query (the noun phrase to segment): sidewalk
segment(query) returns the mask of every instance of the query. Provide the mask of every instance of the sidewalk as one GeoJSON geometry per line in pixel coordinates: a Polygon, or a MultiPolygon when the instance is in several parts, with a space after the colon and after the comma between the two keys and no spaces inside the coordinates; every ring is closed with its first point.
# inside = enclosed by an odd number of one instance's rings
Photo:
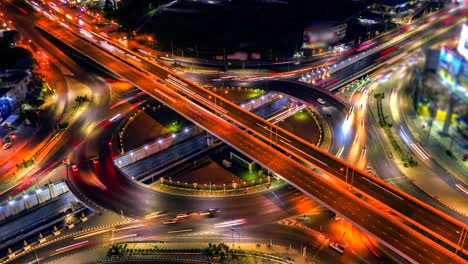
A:
{"type": "MultiPolygon", "coordinates": [[[[451,175],[465,184],[468,184],[468,162],[462,160],[465,153],[468,153],[468,150],[463,148],[454,140],[451,147],[451,137],[447,137],[441,136],[439,132],[442,131],[443,125],[441,121],[434,120],[429,136],[428,137],[429,127],[422,128],[424,127],[428,121],[427,119],[414,113],[408,113],[408,120],[407,124],[412,134],[420,143],[426,151],[433,158],[451,175]],[[446,152],[446,150],[450,150],[453,156],[451,158],[446,152]]],[[[453,134],[453,129],[449,129],[449,133],[453,134]]]]}
{"type": "MultiPolygon", "coordinates": [[[[428,160],[426,164],[423,160],[419,160],[417,167],[405,167],[394,147],[389,147],[395,158],[395,163],[403,174],[409,179],[422,191],[440,202],[447,207],[465,215],[468,213],[468,201],[467,197],[450,185],[435,171],[434,165],[429,163],[438,162],[437,155],[435,153],[432,160],[428,160]]],[[[400,107],[399,111],[401,116],[399,120],[390,120],[393,124],[392,131],[395,135],[400,135],[397,130],[401,125],[406,123],[411,131],[406,131],[411,134],[415,140],[420,142],[420,136],[414,132],[418,130],[414,128],[415,114],[411,112],[411,103],[404,100],[411,100],[408,96],[403,96],[399,95],[399,99],[400,107]],[[412,120],[409,122],[406,120],[412,120]]],[[[382,103],[384,114],[392,117],[392,110],[389,104],[390,93],[388,89],[378,91],[386,93],[382,103]]],[[[405,144],[400,136],[396,136],[395,138],[400,146],[404,146],[405,150],[411,153],[416,158],[420,158],[416,154],[411,152],[409,146],[405,144]]],[[[376,108],[376,100],[369,100],[370,107],[376,108]]],[[[397,89],[403,89],[405,82],[403,79],[398,85],[397,89]]],[[[434,152],[446,153],[439,148],[434,152]]],[[[383,135],[384,140],[388,141],[387,135],[383,135]]],[[[402,175],[395,175],[394,179],[398,178],[402,175]]],[[[437,134],[434,130],[432,133],[437,134]]],[[[421,145],[425,144],[422,141],[421,145]]],[[[436,130],[435,126],[433,129],[436,130]]]]}
{"type": "MultiPolygon", "coordinates": [[[[263,243],[250,243],[246,242],[240,243],[233,243],[227,239],[224,243],[231,249],[240,250],[244,251],[243,255],[253,256],[264,259],[265,258],[270,259],[274,263],[313,263],[311,258],[302,256],[299,252],[293,249],[290,249],[282,245],[274,244],[270,245],[263,243]]],[[[167,255],[174,255],[174,259],[182,253],[177,254],[177,251],[196,250],[205,250],[209,244],[208,242],[155,242],[147,241],[149,242],[142,241],[144,242],[127,242],[127,249],[135,253],[130,256],[130,260],[134,255],[148,259],[162,254],[167,255]]],[[[217,244],[223,241],[216,241],[217,244]]],[[[123,242],[119,244],[125,244],[123,242]]]]}
{"type": "Polygon", "coordinates": [[[250,187],[233,189],[219,190],[210,190],[208,186],[204,189],[185,188],[181,187],[171,186],[167,184],[161,183],[157,181],[149,186],[153,189],[161,192],[168,193],[176,195],[189,196],[196,196],[215,197],[236,196],[256,193],[271,190],[282,186],[286,184],[286,183],[282,181],[272,180],[272,184],[268,189],[266,184],[261,184],[250,187]]]}

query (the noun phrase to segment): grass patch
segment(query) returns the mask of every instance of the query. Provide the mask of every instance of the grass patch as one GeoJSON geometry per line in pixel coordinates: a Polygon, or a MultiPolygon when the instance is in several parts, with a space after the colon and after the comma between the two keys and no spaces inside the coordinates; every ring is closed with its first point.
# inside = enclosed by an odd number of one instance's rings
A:
{"type": "Polygon", "coordinates": [[[260,96],[264,93],[264,91],[260,89],[256,89],[253,88],[249,89],[248,89],[246,93],[247,98],[250,99],[260,96]]]}
{"type": "Polygon", "coordinates": [[[309,111],[302,110],[301,111],[293,115],[294,120],[299,121],[306,121],[311,120],[311,118],[308,112],[309,111]]]}
{"type": "Polygon", "coordinates": [[[249,182],[255,180],[259,180],[260,178],[257,170],[252,170],[254,171],[250,172],[247,170],[244,171],[236,174],[242,180],[246,182],[249,182]]]}
{"type": "Polygon", "coordinates": [[[180,131],[182,127],[182,123],[180,122],[175,121],[173,122],[172,122],[166,125],[166,129],[170,131],[171,132],[175,132],[180,131]]]}

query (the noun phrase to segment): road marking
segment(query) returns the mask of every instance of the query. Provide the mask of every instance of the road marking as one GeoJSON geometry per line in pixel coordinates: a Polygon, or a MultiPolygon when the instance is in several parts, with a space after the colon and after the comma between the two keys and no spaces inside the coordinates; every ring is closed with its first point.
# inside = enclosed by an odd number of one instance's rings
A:
{"type": "Polygon", "coordinates": [[[280,140],[280,141],[289,146],[293,148],[307,156],[311,158],[325,166],[329,166],[327,164],[314,157],[313,157],[301,150],[297,148],[282,140],[280,140]]]}
{"type": "Polygon", "coordinates": [[[257,125],[270,132],[273,134],[276,134],[276,136],[281,138],[289,142],[291,142],[291,141],[284,137],[280,135],[276,132],[274,132],[270,129],[267,128],[267,126],[265,126],[259,123],[256,123],[257,125]]]}
{"type": "Polygon", "coordinates": [[[363,179],[376,186],[389,193],[398,198],[402,200],[404,200],[403,198],[397,195],[383,187],[375,183],[364,177],[360,177],[363,179]]]}
{"type": "Polygon", "coordinates": [[[455,184],[455,186],[461,190],[466,194],[468,195],[468,190],[464,188],[464,187],[459,184],[455,184]]]}

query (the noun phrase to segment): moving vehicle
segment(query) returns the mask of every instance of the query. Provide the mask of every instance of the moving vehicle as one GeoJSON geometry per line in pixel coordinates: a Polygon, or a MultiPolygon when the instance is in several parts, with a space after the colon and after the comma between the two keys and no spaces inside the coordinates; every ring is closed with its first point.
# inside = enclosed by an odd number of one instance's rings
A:
{"type": "Polygon", "coordinates": [[[95,156],[89,159],[94,163],[92,164],[98,164],[99,162],[99,156],[95,155],[97,156],[95,156]]]}
{"type": "Polygon", "coordinates": [[[321,98],[319,98],[318,97],[317,102],[323,105],[327,103],[321,98]]]}
{"type": "Polygon", "coordinates": [[[6,150],[7,149],[11,147],[12,143],[10,142],[6,142],[8,143],[3,144],[2,149],[6,150]]]}
{"type": "Polygon", "coordinates": [[[184,214],[177,214],[176,218],[178,219],[183,218],[185,218],[195,214],[194,212],[188,212],[184,214]]]}
{"type": "Polygon", "coordinates": [[[73,172],[77,172],[78,170],[78,168],[76,164],[73,164],[71,167],[73,172]]]}
{"type": "Polygon", "coordinates": [[[339,253],[342,254],[344,253],[345,249],[339,242],[331,241],[329,244],[330,247],[339,253]]]}
{"type": "Polygon", "coordinates": [[[179,221],[176,219],[172,219],[170,220],[165,221],[162,223],[166,225],[167,224],[175,224],[179,221]]]}

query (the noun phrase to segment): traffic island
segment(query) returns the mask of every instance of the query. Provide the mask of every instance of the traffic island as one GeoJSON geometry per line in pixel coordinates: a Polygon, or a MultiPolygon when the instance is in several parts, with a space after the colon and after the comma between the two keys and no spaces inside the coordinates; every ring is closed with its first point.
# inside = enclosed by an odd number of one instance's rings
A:
{"type": "Polygon", "coordinates": [[[128,261],[127,262],[143,260],[144,261],[153,261],[161,263],[167,261],[185,263],[256,263],[265,261],[268,263],[295,263],[296,258],[303,258],[297,251],[281,245],[257,243],[228,243],[190,242],[168,242],[160,241],[156,242],[148,241],[143,241],[139,242],[124,242],[112,245],[109,249],[106,258],[92,263],[107,263],[128,261]]]}
{"type": "Polygon", "coordinates": [[[269,174],[266,170],[262,168],[242,155],[225,146],[212,150],[208,155],[201,158],[188,161],[172,170],[164,172],[164,177],[160,177],[153,183],[149,185],[156,190],[179,195],[198,196],[214,196],[216,197],[234,195],[242,195],[260,192],[279,187],[285,184],[282,180],[269,174]]]}
{"type": "Polygon", "coordinates": [[[266,181],[252,183],[238,184],[240,185],[234,184],[229,185],[224,184],[220,185],[212,184],[211,186],[206,184],[192,184],[176,182],[170,182],[166,181],[162,178],[161,180],[150,185],[154,189],[162,192],[174,194],[178,195],[191,196],[209,196],[213,197],[234,196],[252,194],[269,190],[277,188],[282,186],[286,184],[285,182],[279,180],[275,180],[270,183],[266,181]]]}

